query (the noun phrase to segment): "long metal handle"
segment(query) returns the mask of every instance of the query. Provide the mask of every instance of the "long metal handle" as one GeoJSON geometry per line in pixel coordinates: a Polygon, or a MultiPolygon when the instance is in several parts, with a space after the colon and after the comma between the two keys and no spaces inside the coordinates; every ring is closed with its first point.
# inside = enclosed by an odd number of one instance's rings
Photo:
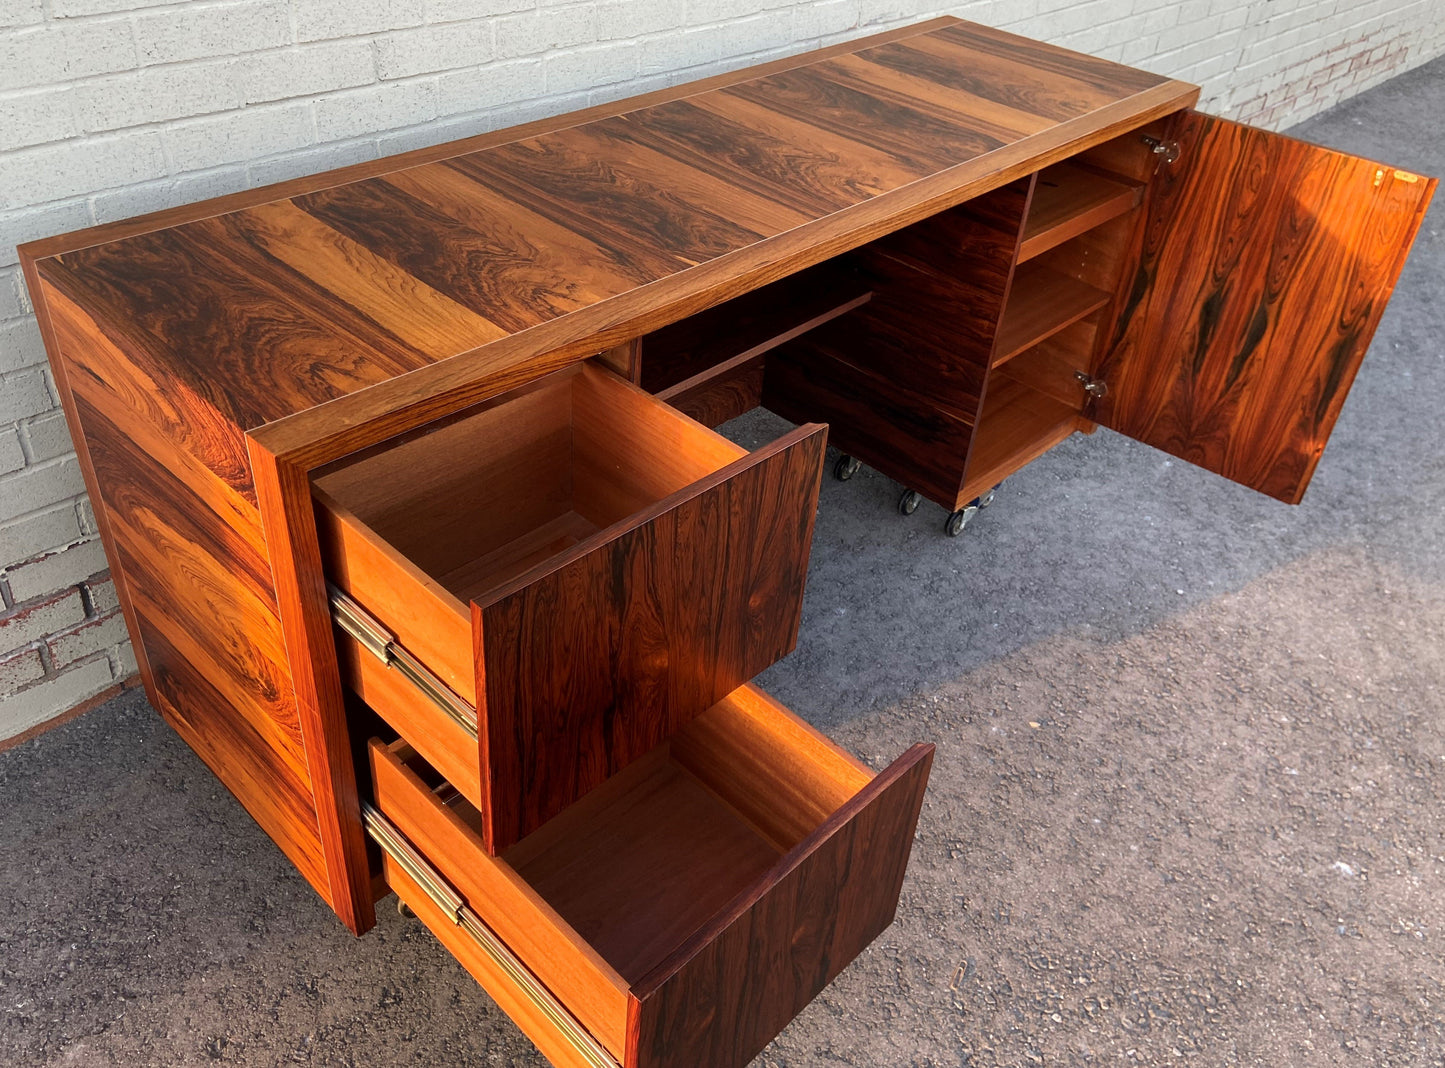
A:
{"type": "Polygon", "coordinates": [[[586,1062],[594,1068],[619,1068],[618,1063],[466,904],[464,900],[424,858],[389,820],[370,804],[363,804],[363,818],[367,832],[388,857],[398,864],[450,921],[463,930],[481,950],[543,1015],[586,1062]]]}
{"type": "Polygon", "coordinates": [[[384,665],[396,670],[409,680],[422,694],[475,740],[478,736],[478,724],[476,712],[429,669],[398,643],[397,639],[358,603],[343,591],[329,584],[328,589],[331,610],[334,622],[384,665]]]}

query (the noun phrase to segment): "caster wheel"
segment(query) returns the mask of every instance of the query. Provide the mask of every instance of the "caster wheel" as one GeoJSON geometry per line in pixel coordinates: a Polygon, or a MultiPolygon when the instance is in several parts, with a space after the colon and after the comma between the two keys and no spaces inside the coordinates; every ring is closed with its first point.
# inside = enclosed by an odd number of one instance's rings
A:
{"type": "Polygon", "coordinates": [[[987,508],[994,502],[995,498],[996,492],[999,487],[995,486],[979,497],[976,503],[979,508],[987,508]]]}
{"type": "Polygon", "coordinates": [[[416,919],[416,914],[408,904],[398,897],[396,904],[396,908],[399,915],[405,919],[416,919]]]}
{"type": "Polygon", "coordinates": [[[956,537],[960,535],[977,512],[979,506],[971,504],[964,508],[952,513],[946,521],[944,529],[947,536],[956,537]]]}
{"type": "Polygon", "coordinates": [[[922,501],[921,495],[915,491],[905,490],[898,500],[898,509],[901,514],[907,516],[913,514],[917,509],[922,501]]]}
{"type": "Polygon", "coordinates": [[[845,454],[840,456],[834,467],[834,477],[840,481],[846,481],[852,478],[861,467],[861,462],[854,457],[845,454]]]}

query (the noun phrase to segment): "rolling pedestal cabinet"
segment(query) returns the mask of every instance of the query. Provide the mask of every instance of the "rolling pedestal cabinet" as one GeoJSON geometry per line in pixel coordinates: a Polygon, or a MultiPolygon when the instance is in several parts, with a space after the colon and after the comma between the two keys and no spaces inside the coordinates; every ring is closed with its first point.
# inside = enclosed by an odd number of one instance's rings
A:
{"type": "Polygon", "coordinates": [[[1303,492],[1433,191],[1434,181],[1192,112],[1195,87],[948,18],[529,126],[28,245],[23,262],[151,700],[355,932],[371,926],[375,898],[394,889],[557,1065],[732,1068],[745,1063],[892,920],[933,754],[921,744],[875,774],[748,682],[795,645],[825,437],[951,512],[1071,433],[1100,422],[1290,502],[1303,492]],[[800,425],[752,454],[708,428],[761,403],[800,425]]]}

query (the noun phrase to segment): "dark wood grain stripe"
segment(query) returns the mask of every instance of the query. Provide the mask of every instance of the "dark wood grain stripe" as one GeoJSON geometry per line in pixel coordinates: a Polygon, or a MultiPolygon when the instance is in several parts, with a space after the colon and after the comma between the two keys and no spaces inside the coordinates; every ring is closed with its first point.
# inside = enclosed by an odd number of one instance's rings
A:
{"type": "Polygon", "coordinates": [[[915,167],[933,169],[951,166],[1001,146],[1003,142],[957,121],[952,122],[868,92],[829,76],[826,68],[813,67],[779,74],[724,90],[726,94],[750,101],[886,153],[915,167]]]}
{"type": "Polygon", "coordinates": [[[342,304],[365,310],[365,315],[414,351],[437,354],[464,351],[506,335],[506,329],[430,287],[386,257],[353,240],[290,203],[282,201],[230,216],[249,242],[329,292],[342,304]]]}
{"type": "MultiPolygon", "coordinates": [[[[578,308],[586,303],[544,250],[518,230],[493,217],[486,229],[466,227],[450,214],[381,179],[298,198],[298,207],[422,281],[428,286],[513,333],[578,308]]],[[[471,212],[474,221],[486,213],[486,194],[476,189],[471,212]]]]}
{"type": "Polygon", "coordinates": [[[685,157],[668,153],[638,137],[636,124],[617,118],[568,130],[562,135],[575,150],[587,155],[611,160],[616,169],[655,187],[668,189],[689,205],[724,214],[732,222],[762,236],[770,236],[812,218],[814,214],[793,207],[778,198],[775,191],[765,195],[740,187],[728,177],[685,157]]]}
{"type": "Polygon", "coordinates": [[[103,316],[108,334],[141,368],[154,368],[150,376],[170,389],[188,387],[231,424],[244,430],[413,368],[422,362],[418,354],[325,290],[252,245],[234,216],[138,237],[122,246],[99,246],[68,254],[69,273],[59,286],[70,299],[103,316]],[[156,353],[185,353],[183,361],[165,359],[157,366],[156,353]]]}
{"type": "Polygon", "coordinates": [[[1064,78],[1091,86],[1106,100],[1115,100],[1162,84],[1168,79],[1153,73],[972,22],[960,22],[933,30],[917,37],[945,41],[960,47],[975,63],[978,56],[989,56],[1007,63],[1011,70],[1021,66],[1040,75],[1064,78]]]}
{"type": "Polygon", "coordinates": [[[801,146],[698,107],[689,101],[675,101],[634,112],[623,117],[636,140],[696,168],[723,176],[751,193],[785,204],[806,215],[815,217],[858,202],[871,194],[855,187],[856,174],[835,154],[816,154],[801,146]]]}
{"type": "Polygon", "coordinates": [[[957,92],[967,93],[979,101],[1001,105],[1019,116],[1035,116],[1039,121],[1056,122],[1076,117],[1130,94],[1102,90],[1089,82],[1061,74],[1048,76],[1015,59],[975,54],[935,34],[872,49],[862,54],[869,62],[915,76],[957,92]]]}
{"type": "Polygon", "coordinates": [[[593,158],[573,144],[564,132],[459,158],[445,164],[604,247],[621,262],[641,265],[643,270],[660,255],[672,257],[674,270],[733,251],[758,240],[762,236],[707,208],[689,204],[672,191],[633,177],[606,158],[593,158]]]}
{"type": "Polygon", "coordinates": [[[757,131],[776,141],[794,146],[793,151],[806,157],[827,160],[845,177],[843,185],[860,199],[872,198],[910,183],[937,168],[897,157],[783,112],[725,91],[694,97],[693,104],[740,125],[757,131]]]}
{"type": "Polygon", "coordinates": [[[1141,261],[1128,288],[1115,343],[1102,369],[1111,388],[1092,416],[1105,425],[1292,504],[1302,497],[1373,334],[1436,183],[1364,160],[1209,116],[1191,113],[1179,124],[1180,160],[1160,174],[1151,202],[1141,261]]]}
{"type": "Polygon", "coordinates": [[[155,339],[139,324],[129,320],[123,305],[97,292],[94,286],[79,287],[68,274],[42,284],[58,351],[51,357],[66,360],[72,388],[96,400],[105,395],[113,399],[105,407],[120,406],[178,450],[190,454],[244,503],[231,509],[235,520],[257,522],[255,494],[242,431],[215,402],[209,390],[189,376],[170,376],[164,361],[156,356],[155,339]],[[86,310],[76,300],[84,301],[86,310]]]}

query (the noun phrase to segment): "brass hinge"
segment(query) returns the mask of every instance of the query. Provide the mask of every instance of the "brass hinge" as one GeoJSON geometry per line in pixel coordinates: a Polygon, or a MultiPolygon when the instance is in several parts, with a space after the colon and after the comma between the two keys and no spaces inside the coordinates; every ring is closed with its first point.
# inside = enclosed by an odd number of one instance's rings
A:
{"type": "Polygon", "coordinates": [[[439,678],[397,642],[395,636],[388,631],[356,601],[336,587],[328,585],[329,601],[334,622],[384,665],[401,673],[426,697],[475,740],[479,734],[476,711],[458,696],[439,678]]]}
{"type": "Polygon", "coordinates": [[[362,805],[363,822],[369,836],[421,889],[428,899],[442,911],[450,922],[462,929],[523,996],[529,1000],[587,1064],[595,1068],[619,1068],[618,1064],[593,1036],[531,972],[412,845],[398,829],[371,804],[362,805]]]}
{"type": "Polygon", "coordinates": [[[1141,135],[1141,139],[1151,150],[1154,154],[1160,156],[1166,164],[1172,164],[1179,158],[1181,150],[1178,141],[1157,139],[1149,135],[1141,135]]]}
{"type": "Polygon", "coordinates": [[[1075,378],[1080,382],[1084,392],[1094,399],[1100,399],[1108,394],[1108,385],[1104,380],[1094,378],[1082,371],[1075,371],[1075,378]]]}

